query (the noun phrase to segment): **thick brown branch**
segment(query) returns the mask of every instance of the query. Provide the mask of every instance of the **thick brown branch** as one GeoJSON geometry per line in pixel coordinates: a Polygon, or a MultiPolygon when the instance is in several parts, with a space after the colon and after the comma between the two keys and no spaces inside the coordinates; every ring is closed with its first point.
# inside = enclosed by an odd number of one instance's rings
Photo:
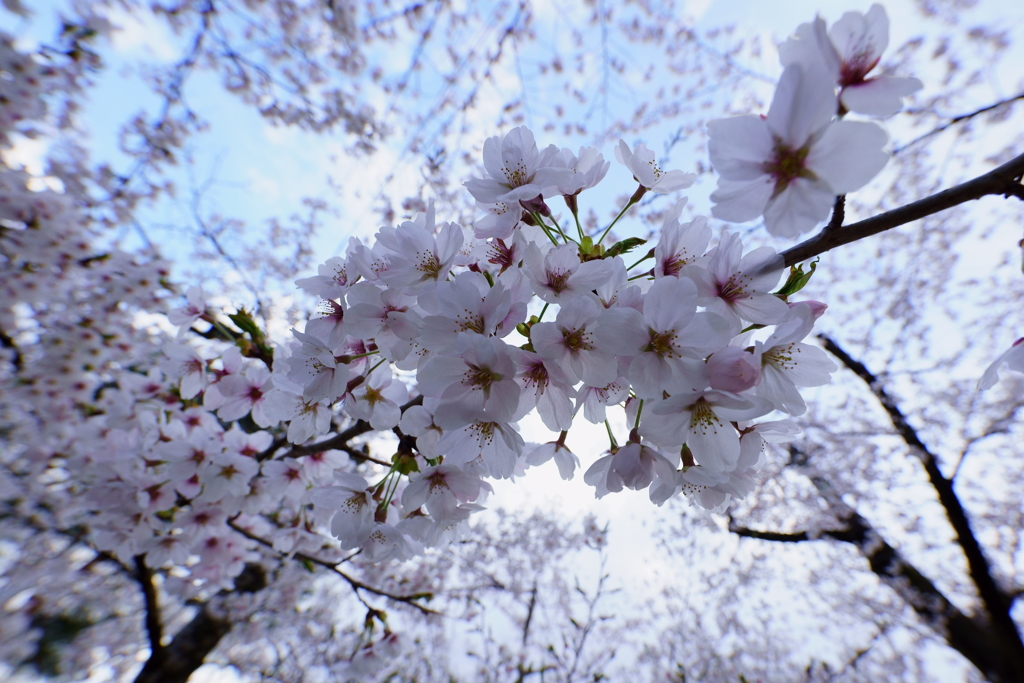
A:
{"type": "MultiPolygon", "coordinates": [[[[924,622],[928,624],[946,639],[947,643],[975,665],[989,681],[1003,683],[1017,681],[1015,665],[987,626],[974,620],[952,604],[935,584],[903,557],[899,550],[888,544],[860,514],[843,502],[841,497],[826,479],[809,467],[807,474],[839,519],[839,528],[821,531],[814,535],[807,532],[783,533],[753,530],[740,527],[730,518],[729,530],[740,536],[778,542],[802,542],[828,538],[856,545],[869,564],[871,571],[905,600],[924,622]]],[[[806,464],[806,455],[791,446],[795,462],[801,457],[806,464]]]]}
{"type": "Polygon", "coordinates": [[[136,577],[142,588],[145,606],[145,624],[150,644],[150,660],[162,665],[166,651],[162,643],[163,628],[156,587],[153,582],[152,570],[146,565],[144,555],[137,555],[134,559],[136,570],[136,577]]]}
{"type": "MultiPolygon", "coordinates": [[[[167,646],[161,648],[162,656],[151,656],[135,679],[135,683],[185,683],[204,662],[206,657],[232,628],[231,621],[213,615],[206,605],[202,605],[195,617],[178,632],[167,646]]],[[[256,593],[267,586],[266,571],[259,564],[246,564],[242,572],[235,580],[235,592],[256,593]]]]}
{"type": "Polygon", "coordinates": [[[1021,185],[1021,178],[1024,173],[1024,153],[993,170],[979,177],[891,211],[834,230],[826,229],[814,237],[781,253],[786,268],[834,249],[925,217],[966,202],[990,195],[1013,196],[1024,199],[1024,192],[1021,185]]]}
{"type": "MultiPolygon", "coordinates": [[[[416,600],[429,599],[433,596],[429,593],[421,593],[406,595],[399,595],[373,587],[345,573],[338,568],[341,561],[327,561],[314,556],[299,552],[291,553],[291,557],[300,561],[305,561],[325,568],[342,577],[358,595],[358,590],[363,590],[373,594],[410,605],[414,607],[424,614],[435,615],[440,613],[420,605],[416,600]]],[[[247,538],[267,547],[273,548],[272,542],[259,536],[240,526],[232,519],[228,519],[228,525],[233,529],[247,538]]]]}
{"type": "Polygon", "coordinates": [[[2,330],[0,330],[0,346],[6,347],[12,350],[12,363],[16,371],[20,371],[23,367],[23,359],[19,348],[12,338],[2,330]]]}
{"type": "Polygon", "coordinates": [[[952,481],[944,476],[934,455],[924,443],[915,428],[911,425],[894,400],[886,391],[877,377],[862,363],[853,358],[832,339],[824,335],[818,335],[824,347],[866,383],[887,413],[898,434],[920,459],[953,528],[958,542],[967,559],[970,575],[979,593],[994,630],[998,634],[1020,680],[1024,680],[1024,645],[1010,612],[1013,600],[1009,594],[1000,588],[993,577],[991,567],[971,526],[968,516],[955,492],[952,481]]]}
{"type": "Polygon", "coordinates": [[[230,631],[232,625],[228,621],[212,616],[204,605],[192,620],[176,634],[172,641],[164,650],[164,656],[159,659],[151,657],[135,679],[135,683],[185,683],[196,669],[202,665],[206,657],[223,637],[230,631]]]}

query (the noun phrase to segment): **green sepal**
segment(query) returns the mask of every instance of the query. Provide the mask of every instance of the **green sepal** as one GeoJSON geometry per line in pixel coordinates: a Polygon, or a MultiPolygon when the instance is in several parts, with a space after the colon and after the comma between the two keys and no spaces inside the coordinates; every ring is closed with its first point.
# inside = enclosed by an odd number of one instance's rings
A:
{"type": "Polygon", "coordinates": [[[635,237],[631,237],[621,241],[611,246],[605,253],[605,257],[612,257],[625,254],[638,247],[646,243],[647,240],[635,237]]]}
{"type": "Polygon", "coordinates": [[[804,272],[802,263],[791,267],[789,276],[785,284],[774,294],[780,297],[787,297],[796,293],[805,287],[814,273],[819,259],[816,259],[809,264],[809,270],[804,272]]]}

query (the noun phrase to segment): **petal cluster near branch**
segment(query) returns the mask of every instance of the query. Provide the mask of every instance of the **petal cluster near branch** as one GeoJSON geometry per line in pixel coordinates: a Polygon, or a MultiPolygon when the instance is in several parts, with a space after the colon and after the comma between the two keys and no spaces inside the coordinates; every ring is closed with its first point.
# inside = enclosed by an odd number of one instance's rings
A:
{"type": "Polygon", "coordinates": [[[861,189],[884,168],[889,156],[883,149],[889,138],[881,127],[872,122],[842,120],[847,110],[881,117],[896,113],[901,107],[901,98],[922,87],[918,79],[883,76],[867,78],[888,42],[888,18],[880,5],[873,5],[867,15],[848,12],[827,32],[823,19],[799,26],[796,36],[779,47],[784,70],[766,116],[746,115],[709,122],[709,156],[719,176],[718,188],[712,196],[714,216],[739,223],[763,217],[766,228],[776,236],[795,237],[810,230],[826,218],[837,197],[861,189]]]}

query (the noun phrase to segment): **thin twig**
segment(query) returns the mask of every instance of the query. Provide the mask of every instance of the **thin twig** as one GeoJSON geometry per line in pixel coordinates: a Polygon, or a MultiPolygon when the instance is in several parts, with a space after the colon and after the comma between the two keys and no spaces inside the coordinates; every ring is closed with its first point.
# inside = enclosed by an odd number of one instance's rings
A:
{"type": "MultiPolygon", "coordinates": [[[[347,574],[339,569],[337,566],[349,558],[333,562],[300,552],[289,555],[294,559],[309,562],[325,568],[340,576],[352,587],[354,591],[363,590],[373,594],[410,605],[424,614],[431,615],[437,615],[441,613],[418,604],[415,600],[428,599],[434,597],[429,593],[419,593],[407,595],[398,595],[369,585],[347,574]]],[[[230,527],[247,538],[267,547],[273,548],[273,543],[238,525],[233,517],[226,522],[230,527]]],[[[288,556],[288,553],[281,553],[282,556],[288,556]]]]}

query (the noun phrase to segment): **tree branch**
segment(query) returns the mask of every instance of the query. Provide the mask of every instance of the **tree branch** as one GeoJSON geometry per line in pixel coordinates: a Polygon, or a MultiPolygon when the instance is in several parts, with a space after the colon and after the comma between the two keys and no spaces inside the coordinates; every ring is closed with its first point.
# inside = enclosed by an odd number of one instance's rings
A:
{"type": "MultiPolygon", "coordinates": [[[[351,427],[332,437],[316,443],[303,446],[294,446],[286,453],[284,457],[297,457],[330,450],[343,450],[347,452],[352,449],[343,448],[352,439],[373,430],[368,422],[359,420],[351,427]]],[[[423,396],[418,396],[400,407],[402,414],[410,407],[423,404],[423,396]]],[[[359,454],[360,459],[372,460],[372,458],[359,454]]],[[[374,461],[389,467],[391,463],[384,463],[380,461],[374,461]]]]}
{"type": "Polygon", "coordinates": [[[952,481],[944,476],[934,455],[922,441],[917,431],[908,421],[894,400],[886,391],[877,377],[862,363],[853,358],[834,341],[825,335],[818,335],[825,348],[866,383],[887,413],[896,431],[920,460],[955,532],[957,541],[966,557],[971,577],[981,598],[994,631],[998,634],[1020,680],[1024,680],[1024,645],[1010,612],[1013,600],[995,581],[990,565],[972,529],[968,516],[955,492],[952,481]]]}
{"type": "MultiPolygon", "coordinates": [[[[956,124],[993,110],[1016,101],[1024,99],[1024,93],[1020,93],[1012,97],[1007,98],[981,108],[969,113],[947,118],[947,122],[926,133],[919,136],[907,144],[894,148],[892,154],[897,155],[909,148],[926,139],[944,131],[956,124]]],[[[908,113],[926,113],[919,110],[917,111],[908,113]]]]}
{"type": "Polygon", "coordinates": [[[989,172],[969,181],[893,210],[846,226],[841,229],[825,229],[814,237],[781,253],[786,268],[834,249],[925,217],[966,202],[990,195],[1014,196],[1024,200],[1024,188],[1021,184],[1021,178],[1024,173],[1024,153],[989,172]]]}
{"type": "Polygon", "coordinates": [[[162,665],[165,655],[165,649],[162,643],[163,628],[156,587],[153,583],[153,577],[152,572],[146,564],[144,555],[136,555],[134,559],[136,570],[136,577],[142,588],[145,606],[145,624],[150,644],[150,660],[156,660],[157,665],[162,665]]]}
{"type": "Polygon", "coordinates": [[[805,531],[793,533],[764,532],[738,527],[730,517],[729,530],[740,536],[778,542],[797,542],[819,540],[824,537],[856,545],[867,561],[872,572],[897,593],[928,625],[945,638],[947,643],[975,665],[989,681],[1001,683],[1020,682],[1018,662],[1001,645],[1001,640],[988,625],[974,620],[954,606],[935,584],[903,557],[899,550],[889,545],[861,515],[843,501],[839,492],[824,477],[808,464],[808,456],[791,445],[792,462],[804,470],[841,523],[839,528],[811,534],[805,531]]]}
{"type": "MultiPolygon", "coordinates": [[[[186,683],[194,671],[203,665],[206,657],[233,626],[229,620],[213,616],[206,605],[202,605],[195,617],[178,632],[167,646],[162,648],[162,657],[151,656],[135,679],[135,683],[186,683]]],[[[247,563],[242,572],[235,580],[235,590],[247,593],[256,593],[267,586],[267,576],[262,566],[247,563]]]]}
{"type": "MultiPolygon", "coordinates": [[[[314,556],[299,552],[294,552],[289,557],[315,564],[325,568],[342,577],[351,587],[357,595],[359,590],[363,590],[373,594],[410,605],[427,615],[438,615],[439,613],[423,606],[415,601],[422,599],[429,599],[433,597],[431,593],[419,593],[407,595],[399,595],[373,587],[341,571],[338,567],[341,561],[331,562],[314,556]]],[[[267,547],[273,548],[273,543],[238,525],[233,517],[227,522],[230,527],[247,538],[267,547]]],[[[288,554],[282,553],[282,557],[288,554]]]]}

